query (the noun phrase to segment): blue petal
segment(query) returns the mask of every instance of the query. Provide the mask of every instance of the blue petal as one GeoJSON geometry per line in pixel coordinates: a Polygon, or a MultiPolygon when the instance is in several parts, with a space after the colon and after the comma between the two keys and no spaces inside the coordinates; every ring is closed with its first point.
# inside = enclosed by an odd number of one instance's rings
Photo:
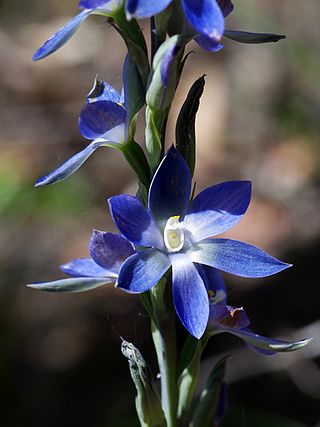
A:
{"type": "Polygon", "coordinates": [[[35,187],[53,184],[57,183],[67,178],[80,168],[81,166],[96,149],[100,147],[100,144],[92,143],[81,151],[70,158],[64,163],[59,167],[51,172],[47,175],[42,177],[35,182],[35,187]]]}
{"type": "Polygon", "coordinates": [[[103,134],[99,137],[95,138],[93,142],[101,144],[101,146],[105,145],[113,148],[117,148],[120,144],[124,142],[125,132],[125,123],[121,123],[121,124],[111,129],[103,134]]]}
{"type": "Polygon", "coordinates": [[[284,352],[288,352],[298,350],[306,346],[312,339],[305,339],[294,342],[289,342],[280,340],[276,340],[259,335],[252,332],[246,329],[236,329],[228,328],[214,329],[209,324],[208,331],[211,335],[226,332],[232,334],[244,340],[249,347],[254,350],[262,353],[271,355],[277,353],[284,352]]]}
{"type": "Polygon", "coordinates": [[[136,253],[128,258],[124,263],[121,268],[118,279],[117,286],[132,293],[142,293],[152,288],[163,276],[170,267],[170,262],[168,256],[156,249],[150,249],[136,253]]]}
{"type": "Polygon", "coordinates": [[[267,253],[256,247],[242,242],[228,239],[208,239],[191,248],[191,254],[193,262],[207,265],[232,274],[243,277],[253,278],[266,277],[279,272],[291,266],[267,254],[267,253]]]}
{"type": "Polygon", "coordinates": [[[220,8],[215,0],[182,0],[182,6],[185,14],[188,20],[196,31],[201,34],[215,41],[219,41],[223,35],[224,29],[224,18],[222,12],[220,8]]]}
{"type": "Polygon", "coordinates": [[[115,274],[101,267],[90,258],[77,258],[79,259],[74,259],[67,263],[60,266],[60,270],[67,274],[71,276],[78,277],[104,277],[115,276],[115,274]]]}
{"type": "Polygon", "coordinates": [[[111,101],[115,103],[119,103],[122,104],[121,98],[119,92],[106,82],[101,80],[99,80],[96,78],[93,86],[86,98],[87,102],[107,101],[111,101]]]}
{"type": "Polygon", "coordinates": [[[84,20],[92,13],[92,9],[85,9],[69,21],[64,27],[60,29],[37,50],[33,56],[31,60],[36,61],[42,59],[51,54],[57,50],[65,44],[73,35],[84,20]]]}
{"type": "Polygon", "coordinates": [[[170,216],[184,215],[189,202],[191,187],[191,177],[188,165],[178,151],[172,146],[168,151],[158,168],[154,176],[150,187],[148,204],[153,215],[156,220],[165,222],[170,216]]]}
{"type": "Polygon", "coordinates": [[[199,339],[201,338],[207,326],[209,314],[209,301],[207,292],[202,279],[196,268],[191,261],[188,255],[180,253],[169,256],[172,265],[173,283],[173,293],[175,309],[181,321],[190,334],[199,339]]]}
{"type": "Polygon", "coordinates": [[[249,205],[251,196],[251,183],[248,181],[231,181],[215,185],[206,189],[197,195],[191,204],[183,223],[184,228],[191,232],[194,241],[200,241],[208,237],[220,234],[230,229],[241,220],[249,205]]]}
{"type": "Polygon", "coordinates": [[[250,322],[243,308],[238,308],[230,306],[223,304],[215,304],[210,306],[209,324],[223,327],[227,327],[237,329],[245,328],[249,326],[250,322]]]}
{"type": "MultiPolygon", "coordinates": [[[[51,172],[47,175],[42,177],[35,182],[35,187],[53,184],[57,183],[69,177],[80,168],[85,161],[96,151],[96,149],[102,146],[106,146],[115,148],[119,145],[118,141],[112,141],[112,137],[116,140],[122,132],[118,132],[121,125],[114,128],[107,132],[102,137],[95,140],[84,149],[76,154],[70,158],[64,163],[59,167],[51,172]],[[110,137],[110,139],[104,139],[110,137]]],[[[123,128],[122,131],[123,134],[123,128]]]]}
{"type": "Polygon", "coordinates": [[[90,102],[85,104],[80,113],[79,122],[79,128],[81,133],[85,138],[90,139],[98,138],[106,132],[125,122],[125,110],[123,106],[111,101],[98,101],[96,102],[90,102]]]}
{"type": "MultiPolygon", "coordinates": [[[[267,355],[267,356],[276,354],[276,352],[270,350],[266,350],[265,348],[258,347],[254,345],[252,345],[248,343],[246,343],[247,347],[251,350],[263,355],[267,355]]],[[[248,330],[249,332],[249,329],[248,330]]]]}
{"type": "Polygon", "coordinates": [[[219,303],[226,304],[226,298],[227,294],[225,284],[222,275],[220,271],[214,268],[201,264],[196,264],[196,267],[205,285],[208,292],[210,303],[215,303],[213,304],[219,303]]]}
{"type": "Polygon", "coordinates": [[[200,35],[194,38],[195,42],[203,49],[212,52],[217,52],[223,49],[224,45],[218,42],[214,41],[207,37],[202,35],[200,35]]]}
{"type": "Polygon", "coordinates": [[[120,232],[131,242],[139,246],[153,247],[163,248],[163,238],[157,226],[150,213],[136,197],[128,195],[120,195],[109,198],[109,205],[111,214],[116,225],[120,232]]]}
{"type": "Polygon", "coordinates": [[[231,1],[229,0],[217,0],[217,2],[222,12],[224,17],[226,17],[233,11],[234,7],[231,1]]]}
{"type": "Polygon", "coordinates": [[[90,254],[94,261],[100,266],[104,269],[109,270],[117,274],[119,270],[124,261],[135,252],[133,247],[124,237],[108,232],[103,232],[96,230],[94,230],[91,237],[89,246],[90,254]]]}
{"type": "Polygon", "coordinates": [[[102,10],[107,12],[111,12],[116,10],[121,6],[122,0],[93,0],[81,0],[78,5],[78,6],[83,8],[88,9],[102,10]]]}
{"type": "Polygon", "coordinates": [[[49,282],[34,283],[26,286],[31,288],[51,292],[68,292],[73,293],[85,291],[89,290],[94,289],[103,285],[111,283],[116,280],[113,278],[108,278],[86,277],[76,277],[74,278],[62,279],[60,280],[49,282]]]}
{"type": "Polygon", "coordinates": [[[145,0],[126,0],[125,7],[126,14],[128,19],[135,18],[139,19],[140,18],[148,18],[153,16],[163,11],[173,0],[159,0],[155,1],[145,0]]]}

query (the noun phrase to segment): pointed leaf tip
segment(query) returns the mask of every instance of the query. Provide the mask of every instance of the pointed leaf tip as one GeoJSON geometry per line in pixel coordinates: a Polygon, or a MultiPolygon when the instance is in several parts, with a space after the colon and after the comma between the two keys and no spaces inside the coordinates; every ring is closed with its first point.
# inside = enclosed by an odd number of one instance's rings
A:
{"type": "Polygon", "coordinates": [[[270,349],[271,349],[277,352],[289,352],[298,350],[305,347],[306,346],[313,340],[313,336],[312,338],[308,338],[294,342],[288,343],[270,344],[270,349]]]}
{"type": "Polygon", "coordinates": [[[274,42],[278,42],[279,40],[286,39],[286,35],[282,35],[267,33],[256,33],[252,32],[240,31],[225,30],[224,32],[224,36],[235,41],[237,41],[241,43],[252,44],[257,44],[274,42]]]}
{"type": "Polygon", "coordinates": [[[61,28],[46,41],[34,54],[32,58],[33,61],[37,61],[42,59],[50,55],[66,44],[68,40],[72,37],[79,27],[84,20],[89,16],[92,11],[91,9],[84,9],[77,15],[70,20],[65,26],[61,28]]]}
{"type": "Polygon", "coordinates": [[[74,293],[86,291],[114,282],[115,278],[103,277],[74,277],[72,278],[62,279],[54,281],[48,282],[36,283],[28,284],[27,287],[34,289],[50,292],[65,292],[74,293]]]}

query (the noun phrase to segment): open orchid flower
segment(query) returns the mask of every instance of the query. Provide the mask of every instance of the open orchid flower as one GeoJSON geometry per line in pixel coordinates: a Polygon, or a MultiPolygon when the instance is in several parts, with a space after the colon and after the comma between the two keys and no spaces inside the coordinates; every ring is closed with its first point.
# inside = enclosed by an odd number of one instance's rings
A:
{"type": "Polygon", "coordinates": [[[130,292],[141,293],[153,287],[171,266],[173,277],[173,296],[176,311],[182,323],[193,336],[200,338],[207,327],[209,316],[209,297],[204,281],[197,267],[198,264],[224,271],[238,276],[255,278],[268,276],[289,268],[289,264],[284,263],[251,245],[234,240],[219,238],[210,238],[228,230],[238,223],[246,211],[251,198],[251,183],[246,181],[231,181],[212,186],[203,191],[189,204],[191,189],[191,178],[188,166],[183,158],[173,146],[168,152],[154,175],[150,188],[147,208],[135,197],[127,195],[118,195],[109,199],[110,210],[115,223],[121,234],[133,244],[144,249],[129,257],[122,266],[119,273],[118,286],[130,292]]]}
{"type": "Polygon", "coordinates": [[[234,335],[242,339],[251,349],[263,354],[272,355],[281,352],[295,351],[307,345],[310,341],[310,339],[305,339],[294,342],[288,342],[280,340],[276,340],[256,334],[249,329],[250,323],[249,319],[243,308],[239,308],[219,303],[210,304],[209,324],[207,330],[210,335],[215,335],[226,332],[234,335]]]}
{"type": "Polygon", "coordinates": [[[90,240],[89,249],[91,258],[77,258],[59,267],[62,271],[72,277],[49,282],[34,283],[27,286],[32,288],[50,292],[80,292],[94,289],[106,284],[115,283],[117,279],[119,270],[124,261],[135,252],[133,246],[124,238],[116,234],[94,230],[90,240]]]}
{"type": "Polygon", "coordinates": [[[222,275],[217,270],[209,275],[208,267],[204,274],[206,287],[208,291],[210,308],[209,309],[209,320],[207,329],[207,333],[211,336],[223,333],[230,333],[242,339],[247,345],[251,349],[257,352],[267,355],[273,355],[279,352],[286,352],[298,350],[309,343],[311,339],[305,339],[294,342],[289,342],[271,339],[257,334],[250,330],[250,321],[244,309],[231,306],[227,304],[226,292],[222,275]]]}
{"type": "Polygon", "coordinates": [[[88,158],[100,147],[107,147],[116,148],[125,140],[126,111],[124,103],[124,96],[120,94],[106,82],[95,79],[93,88],[87,96],[84,106],[81,111],[79,121],[79,127],[81,135],[86,138],[93,140],[87,147],[70,158],[59,167],[37,181],[35,185],[37,187],[56,183],[67,178],[77,171],[88,158]]]}

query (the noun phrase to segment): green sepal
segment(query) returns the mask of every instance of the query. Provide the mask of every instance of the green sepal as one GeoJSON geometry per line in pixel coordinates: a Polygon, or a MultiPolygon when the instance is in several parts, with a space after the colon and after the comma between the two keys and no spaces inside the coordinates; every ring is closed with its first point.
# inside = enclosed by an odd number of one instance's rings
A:
{"type": "Polygon", "coordinates": [[[190,409],[199,378],[200,366],[201,357],[209,338],[205,335],[200,341],[189,335],[186,340],[182,349],[179,361],[178,370],[178,419],[181,425],[186,425],[190,409]]]}
{"type": "Polygon", "coordinates": [[[154,57],[152,65],[151,74],[149,79],[146,97],[147,105],[154,111],[164,110],[170,106],[175,92],[178,80],[178,75],[179,63],[180,63],[186,41],[185,37],[178,35],[174,35],[161,44],[154,57]],[[161,74],[161,69],[166,53],[172,49],[173,54],[170,61],[168,73],[168,80],[165,86],[161,74]]]}
{"type": "Polygon", "coordinates": [[[119,33],[122,37],[127,47],[129,53],[133,59],[135,63],[140,74],[143,85],[145,88],[147,83],[150,69],[148,58],[148,53],[146,43],[141,29],[136,20],[133,19],[129,21],[126,18],[123,4],[120,9],[114,12],[110,22],[119,33]]]}
{"type": "Polygon", "coordinates": [[[189,427],[210,427],[213,425],[216,412],[218,406],[225,375],[226,365],[229,356],[225,356],[219,360],[213,368],[208,378],[205,386],[203,390],[200,395],[199,399],[193,414],[189,427]]]}
{"type": "Polygon", "coordinates": [[[131,376],[136,388],[137,393],[136,400],[136,408],[140,423],[142,427],[165,427],[166,424],[157,388],[155,382],[150,374],[150,370],[145,361],[141,353],[133,344],[123,340],[121,346],[121,350],[124,356],[128,359],[130,372],[131,376]]]}
{"type": "Polygon", "coordinates": [[[242,31],[237,31],[225,30],[224,32],[224,36],[235,41],[248,44],[258,44],[265,43],[276,42],[282,39],[284,39],[287,37],[285,35],[281,35],[268,33],[257,33],[242,31]]]}
{"type": "Polygon", "coordinates": [[[200,99],[203,93],[205,82],[205,76],[198,78],[192,86],[182,107],[179,114],[176,125],[176,146],[181,155],[184,157],[189,167],[192,177],[194,172],[196,159],[196,145],[195,126],[196,116],[200,103],[200,99]]]}

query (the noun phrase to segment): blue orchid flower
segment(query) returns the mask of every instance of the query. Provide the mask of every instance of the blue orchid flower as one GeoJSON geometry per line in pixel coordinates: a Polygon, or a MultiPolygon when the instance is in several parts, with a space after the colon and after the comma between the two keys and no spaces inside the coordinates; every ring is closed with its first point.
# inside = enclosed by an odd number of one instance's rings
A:
{"type": "Polygon", "coordinates": [[[29,287],[50,292],[69,292],[73,293],[91,290],[106,284],[115,283],[121,266],[124,261],[135,252],[134,247],[124,238],[116,234],[94,230],[90,240],[89,249],[91,258],[78,258],[60,266],[60,270],[72,278],[61,279],[56,281],[35,283],[28,285],[29,287]]]}
{"type": "Polygon", "coordinates": [[[144,248],[128,258],[121,267],[117,286],[129,292],[140,293],[151,289],[172,266],[173,298],[176,311],[182,323],[193,336],[200,338],[207,327],[209,316],[209,299],[207,290],[199,268],[200,264],[240,276],[255,278],[268,276],[289,268],[289,264],[284,263],[253,246],[242,242],[221,238],[210,238],[226,231],[238,223],[248,208],[251,195],[251,183],[246,181],[231,181],[212,186],[203,191],[189,204],[191,189],[191,178],[188,164],[173,146],[162,161],[153,178],[150,189],[147,208],[135,197],[128,195],[119,195],[108,199],[112,217],[121,234],[136,246],[144,248]]]}
{"type": "MultiPolygon", "coordinates": [[[[181,6],[188,23],[191,25],[195,33],[200,34],[200,43],[203,36],[213,43],[220,40],[224,32],[224,18],[223,14],[233,6],[230,0],[195,0],[180,0],[181,6]]],[[[82,23],[92,14],[97,14],[111,17],[122,7],[122,0],[81,0],[78,6],[83,9],[80,13],[70,20],[65,26],[60,29],[52,36],[37,50],[33,56],[34,61],[42,59],[53,53],[65,44],[74,34],[82,23]]],[[[136,18],[149,18],[165,10],[172,0],[160,0],[156,1],[144,0],[125,0],[124,6],[127,19],[136,18]]]]}
{"type": "Polygon", "coordinates": [[[256,334],[250,330],[250,321],[244,309],[235,307],[227,304],[227,292],[221,272],[215,269],[206,266],[200,265],[201,269],[198,265],[198,270],[203,280],[207,290],[209,298],[209,319],[207,329],[207,333],[211,336],[223,333],[230,333],[242,339],[250,349],[259,353],[266,355],[273,355],[279,352],[285,352],[294,351],[303,347],[309,343],[311,339],[305,339],[294,342],[289,342],[280,340],[276,340],[256,334]]]}
{"type": "Polygon", "coordinates": [[[70,158],[59,167],[48,174],[38,179],[35,185],[37,187],[57,183],[67,178],[79,169],[82,165],[98,148],[103,147],[118,148],[120,144],[124,142],[125,138],[126,118],[126,113],[124,97],[124,88],[121,95],[105,81],[98,81],[96,78],[93,88],[87,96],[85,104],[81,111],[79,119],[79,127],[81,135],[86,138],[93,141],[85,148],[70,158]]]}
{"type": "Polygon", "coordinates": [[[207,331],[211,336],[223,333],[230,333],[242,339],[247,345],[251,349],[259,353],[266,355],[273,355],[280,352],[287,352],[297,350],[307,345],[310,341],[310,339],[305,339],[294,342],[290,342],[273,339],[256,334],[249,329],[250,323],[249,319],[243,308],[238,308],[221,303],[215,304],[210,304],[209,321],[207,331]]]}

